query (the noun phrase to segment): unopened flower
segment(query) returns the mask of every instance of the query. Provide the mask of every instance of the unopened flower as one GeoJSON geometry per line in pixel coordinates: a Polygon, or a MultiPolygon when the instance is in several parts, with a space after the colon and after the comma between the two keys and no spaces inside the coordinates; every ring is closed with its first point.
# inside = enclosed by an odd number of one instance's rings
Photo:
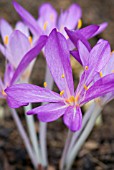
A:
{"type": "Polygon", "coordinates": [[[110,91],[114,90],[114,75],[112,74],[105,76],[94,83],[93,82],[94,77],[97,73],[97,72],[103,68],[109,58],[110,54],[110,47],[107,41],[103,41],[99,43],[89,52],[86,48],[82,42],[79,42],[79,48],[80,56],[85,58],[85,69],[82,75],[78,87],[74,93],[74,87],[71,67],[70,62],[69,52],[67,42],[63,35],[58,32],[54,29],[51,34],[50,34],[46,44],[45,51],[46,59],[52,75],[60,91],[60,95],[48,89],[48,85],[44,88],[33,85],[27,84],[21,84],[8,87],[5,91],[8,95],[7,99],[10,107],[16,108],[23,105],[27,105],[28,103],[41,102],[49,102],[51,103],[30,110],[27,114],[37,114],[40,121],[46,122],[50,122],[55,120],[62,116],[64,121],[64,122],[71,131],[76,131],[80,129],[82,120],[81,106],[87,102],[93,99],[103,95],[110,92],[110,91]],[[105,62],[104,57],[106,60],[105,62]]]}

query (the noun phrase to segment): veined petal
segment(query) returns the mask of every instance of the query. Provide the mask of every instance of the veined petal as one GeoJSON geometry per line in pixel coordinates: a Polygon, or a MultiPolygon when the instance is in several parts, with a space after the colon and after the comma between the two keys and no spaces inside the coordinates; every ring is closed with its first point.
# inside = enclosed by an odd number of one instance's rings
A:
{"type": "Polygon", "coordinates": [[[72,31],[66,28],[65,29],[65,30],[67,33],[69,37],[77,49],[77,44],[78,40],[82,41],[82,43],[86,46],[89,51],[91,50],[91,47],[89,43],[86,39],[80,32],[80,30],[72,31]]]}
{"type": "Polygon", "coordinates": [[[82,115],[80,107],[75,107],[77,108],[72,107],[68,107],[63,117],[63,120],[66,125],[70,130],[74,132],[79,130],[81,128],[82,120],[82,115]]]}
{"type": "Polygon", "coordinates": [[[49,66],[50,70],[55,81],[60,91],[63,91],[64,89],[64,93],[65,97],[71,97],[69,96],[74,95],[74,87],[73,82],[72,71],[70,63],[70,56],[68,48],[66,39],[64,37],[61,33],[57,32],[56,29],[54,29],[49,36],[48,40],[45,47],[45,54],[48,66],[49,66]]]}
{"type": "Polygon", "coordinates": [[[114,73],[110,74],[106,76],[105,76],[94,83],[87,91],[82,102],[80,103],[83,104],[93,99],[104,95],[110,92],[113,92],[114,90],[114,74],[112,74],[114,73]]]}
{"type": "Polygon", "coordinates": [[[39,17],[37,22],[41,29],[48,34],[52,31],[52,29],[56,27],[57,13],[55,9],[51,6],[52,5],[48,3],[44,3],[39,9],[39,17]]]}
{"type": "Polygon", "coordinates": [[[8,36],[8,38],[13,31],[12,27],[11,26],[5,19],[1,19],[0,22],[0,32],[2,37],[3,43],[6,36],[8,36]]]}
{"type": "Polygon", "coordinates": [[[28,115],[32,114],[36,114],[38,115],[38,119],[41,121],[46,122],[50,122],[56,120],[64,114],[67,108],[67,107],[64,103],[60,103],[61,102],[57,103],[51,103],[38,107],[27,112],[28,115]]]}
{"type": "Polygon", "coordinates": [[[11,35],[9,39],[9,45],[8,43],[7,49],[9,53],[10,55],[11,53],[12,59],[12,63],[14,67],[15,65],[15,69],[16,68],[23,57],[29,50],[30,48],[30,44],[27,37],[21,32],[17,30],[15,30],[11,35]]]}
{"type": "Polygon", "coordinates": [[[88,26],[87,26],[79,30],[80,33],[87,39],[89,39],[93,37],[93,35],[94,37],[96,32],[97,34],[97,32],[100,28],[100,26],[96,25],[90,25],[88,26]]]}
{"type": "Polygon", "coordinates": [[[29,29],[28,28],[23,22],[19,21],[18,21],[15,27],[15,30],[18,30],[24,34],[28,37],[29,37],[29,29]]]}
{"type": "Polygon", "coordinates": [[[13,4],[15,9],[20,16],[23,20],[28,26],[33,34],[37,36],[38,38],[42,33],[42,32],[37,23],[37,22],[29,12],[25,10],[22,6],[15,1],[13,1],[13,4]]]}
{"type": "Polygon", "coordinates": [[[74,51],[70,51],[70,53],[82,66],[82,62],[80,58],[78,50],[72,50],[74,51]]]}
{"type": "Polygon", "coordinates": [[[64,27],[68,27],[69,29],[73,29],[75,28],[77,24],[79,19],[81,18],[82,12],[82,11],[79,5],[75,4],[72,4],[66,11],[62,12],[58,20],[58,27],[60,31],[63,35],[67,35],[66,34],[64,30],[64,27]]]}
{"type": "Polygon", "coordinates": [[[46,88],[44,88],[30,84],[17,84],[12,86],[11,86],[7,88],[6,89],[5,91],[8,97],[8,101],[10,101],[9,106],[15,108],[19,107],[20,106],[26,105],[27,103],[44,102],[60,102],[64,100],[60,97],[60,95],[46,88]]]}
{"type": "Polygon", "coordinates": [[[47,36],[41,36],[38,41],[34,47],[35,48],[32,48],[27,54],[26,53],[24,57],[23,55],[23,58],[17,68],[12,79],[11,84],[13,84],[16,80],[17,82],[17,80],[19,77],[24,71],[31,62],[31,60],[32,62],[34,58],[35,59],[42,49],[46,43],[47,39],[47,36]]]}

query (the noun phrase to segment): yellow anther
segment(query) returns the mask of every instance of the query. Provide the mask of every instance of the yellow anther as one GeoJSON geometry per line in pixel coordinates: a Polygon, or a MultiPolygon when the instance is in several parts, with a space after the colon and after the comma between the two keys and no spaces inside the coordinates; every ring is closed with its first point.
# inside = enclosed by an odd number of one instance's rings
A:
{"type": "Polygon", "coordinates": [[[69,98],[69,102],[72,102],[70,103],[75,102],[75,100],[74,96],[72,96],[69,98]]]}
{"type": "Polygon", "coordinates": [[[30,43],[31,45],[32,43],[32,37],[30,36],[29,35],[28,39],[30,43]]]}
{"type": "Polygon", "coordinates": [[[4,39],[4,44],[7,45],[8,43],[9,37],[6,35],[4,39]]]}
{"type": "Polygon", "coordinates": [[[53,23],[54,19],[54,15],[52,14],[50,14],[50,19],[53,23]]]}
{"type": "Polygon", "coordinates": [[[64,91],[63,89],[60,93],[60,96],[63,96],[64,92],[64,91]]]}
{"type": "Polygon", "coordinates": [[[43,82],[45,83],[43,84],[46,89],[47,86],[47,82],[43,82]]]}
{"type": "Polygon", "coordinates": [[[61,78],[65,78],[65,75],[63,74],[62,73],[61,78]]]}
{"type": "Polygon", "coordinates": [[[46,21],[43,26],[44,31],[46,31],[48,24],[48,22],[46,21]]]}
{"type": "Polygon", "coordinates": [[[88,70],[89,67],[87,66],[85,66],[85,70],[88,70]]]}
{"type": "Polygon", "coordinates": [[[3,89],[2,91],[2,95],[5,96],[7,95],[3,89]]]}
{"type": "Polygon", "coordinates": [[[88,88],[84,83],[84,88],[87,92],[88,88]]]}
{"type": "Polygon", "coordinates": [[[82,26],[82,20],[80,19],[79,18],[77,27],[79,30],[82,26]]]}
{"type": "Polygon", "coordinates": [[[76,103],[79,99],[79,95],[77,95],[75,99],[75,101],[76,103]]]}
{"type": "Polygon", "coordinates": [[[112,73],[114,73],[114,70],[112,70],[112,73]]]}
{"type": "Polygon", "coordinates": [[[103,77],[103,73],[101,72],[99,72],[100,77],[103,77]]]}

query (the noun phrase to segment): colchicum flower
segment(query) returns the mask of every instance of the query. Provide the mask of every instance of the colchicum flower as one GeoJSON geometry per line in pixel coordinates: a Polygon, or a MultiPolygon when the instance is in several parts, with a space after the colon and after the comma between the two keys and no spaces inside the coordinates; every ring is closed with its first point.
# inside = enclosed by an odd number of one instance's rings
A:
{"type": "Polygon", "coordinates": [[[80,81],[77,88],[74,93],[74,86],[71,66],[70,63],[70,56],[67,41],[63,35],[54,29],[49,36],[45,48],[45,54],[47,63],[49,67],[51,73],[60,91],[60,95],[48,89],[48,84],[44,83],[45,88],[33,85],[27,84],[21,84],[8,87],[5,91],[7,94],[7,98],[9,106],[14,108],[36,102],[50,102],[50,103],[33,109],[27,112],[27,114],[37,114],[40,121],[46,122],[50,122],[55,120],[62,116],[64,122],[71,131],[76,131],[81,128],[82,118],[81,106],[83,106],[86,102],[110,92],[114,90],[114,74],[110,74],[100,79],[94,83],[93,80],[97,73],[105,66],[108,61],[110,57],[110,47],[107,41],[103,40],[97,43],[95,47],[89,52],[85,45],[80,41],[78,41],[78,47],[79,53],[83,63],[84,71],[81,76],[80,81]]]}

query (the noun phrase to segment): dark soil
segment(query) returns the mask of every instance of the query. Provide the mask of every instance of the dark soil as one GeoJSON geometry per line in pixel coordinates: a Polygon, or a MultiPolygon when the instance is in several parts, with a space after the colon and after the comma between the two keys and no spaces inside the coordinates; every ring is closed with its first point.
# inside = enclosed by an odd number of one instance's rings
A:
{"type": "MultiPolygon", "coordinates": [[[[113,107],[114,105],[114,101],[112,101],[105,106],[102,115],[102,122],[98,127],[96,125],[88,139],[79,153],[77,158],[74,163],[72,170],[114,170],[114,111],[113,107]]],[[[25,149],[23,142],[20,137],[15,124],[11,116],[11,114],[7,106],[4,101],[0,101],[1,106],[0,107],[0,166],[0,170],[32,170],[33,168],[25,149]],[[3,110],[4,114],[1,116],[3,110]]],[[[93,24],[97,24],[101,23],[105,21],[109,22],[109,27],[103,33],[92,40],[92,45],[101,37],[108,40],[111,44],[114,50],[114,0],[94,0],[96,1],[88,0],[61,0],[63,1],[56,0],[54,1],[50,0],[53,6],[59,11],[60,8],[67,8],[71,3],[76,2],[81,5],[83,12],[83,17],[82,17],[84,25],[93,24]]],[[[63,124],[60,118],[58,121],[48,124],[47,144],[48,146],[48,155],[50,166],[49,170],[58,170],[59,163],[65,140],[67,133],[67,128],[63,124]]],[[[3,17],[9,21],[13,26],[19,18],[11,4],[11,0],[0,0],[0,17],[3,17]]],[[[44,80],[45,68],[44,60],[41,55],[37,60],[31,79],[32,83],[39,84],[37,85],[42,85],[44,80]]],[[[28,10],[35,16],[37,16],[37,6],[48,1],[42,0],[44,1],[38,0],[18,0],[19,3],[28,10]]],[[[21,119],[25,128],[26,128],[24,115],[21,108],[18,112],[21,119]]],[[[3,66],[4,60],[0,55],[0,71],[4,70],[3,66]]],[[[73,63],[74,76],[74,80],[77,80],[77,76],[75,73],[76,69],[73,63]]],[[[38,134],[38,121],[36,118],[36,129],[38,134]]]]}

